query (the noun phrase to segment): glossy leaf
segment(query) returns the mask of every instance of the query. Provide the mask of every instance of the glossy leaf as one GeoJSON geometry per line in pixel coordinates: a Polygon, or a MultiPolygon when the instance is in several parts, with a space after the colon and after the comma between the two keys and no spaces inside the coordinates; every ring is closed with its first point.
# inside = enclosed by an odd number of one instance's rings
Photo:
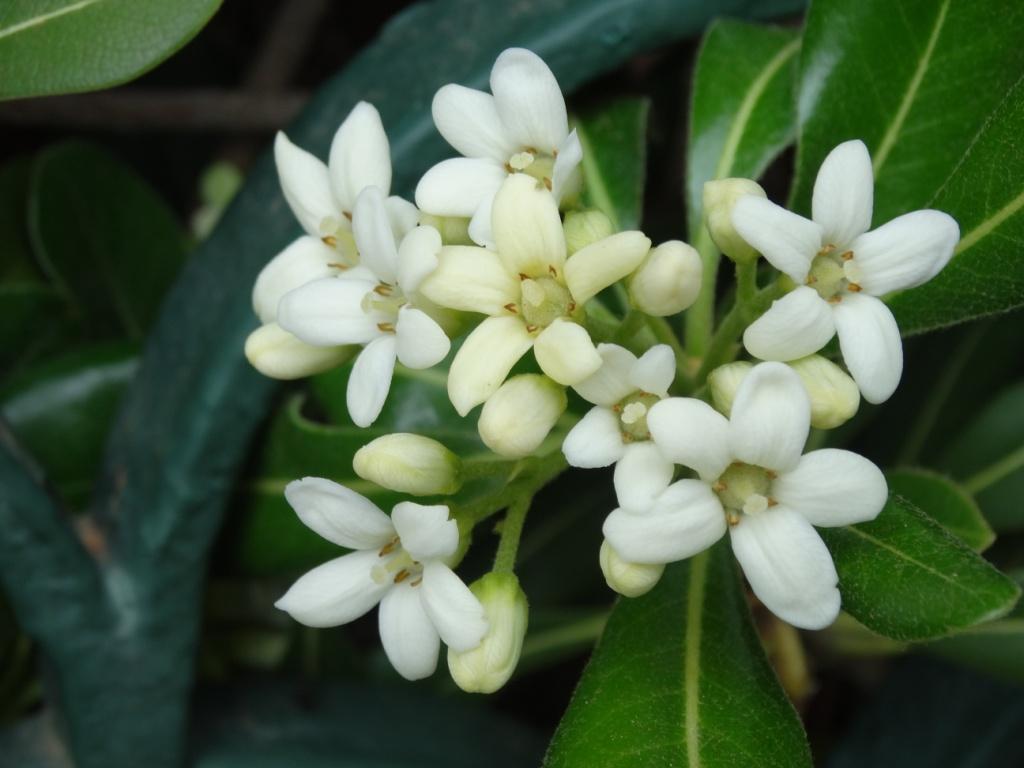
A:
{"type": "Polygon", "coordinates": [[[894,470],[886,473],[890,490],[908,500],[976,551],[983,551],[994,541],[995,535],[983,516],[975,500],[950,478],[928,470],[907,468],[894,470]]]}
{"type": "Polygon", "coordinates": [[[938,637],[1002,616],[1014,606],[1021,590],[1014,583],[908,501],[892,495],[877,519],[871,522],[842,528],[818,529],[833,555],[839,577],[844,609],[872,631],[899,640],[924,640],[938,637]]]}
{"type": "Polygon", "coordinates": [[[813,180],[826,153],[843,140],[861,138],[871,150],[876,178],[873,225],[877,226],[905,212],[931,206],[950,213],[960,223],[962,238],[952,263],[931,283],[894,297],[891,305],[905,335],[1024,305],[1024,287],[1019,256],[1024,237],[1024,155],[1017,140],[1024,129],[1024,48],[1018,44],[1024,33],[1024,7],[995,0],[936,0],[929,2],[820,0],[812,4],[806,23],[799,101],[800,138],[793,200],[798,210],[808,211],[813,180]]]}
{"type": "Polygon", "coordinates": [[[584,178],[583,202],[585,206],[596,208],[608,215],[616,231],[632,230],[639,227],[643,200],[647,139],[647,126],[650,103],[645,99],[629,99],[617,102],[594,113],[581,117],[575,126],[583,148],[582,166],[584,178]]]}
{"type": "Polygon", "coordinates": [[[547,753],[544,768],[634,768],[639,765],[656,765],[668,768],[709,768],[751,766],[795,768],[812,764],[800,722],[769,666],[752,623],[732,556],[724,540],[709,552],[668,567],[659,585],[644,597],[619,600],[547,753]]]}
{"type": "Polygon", "coordinates": [[[93,90],[119,84],[142,74],[173,54],[199,31],[219,7],[222,0],[19,0],[0,7],[0,70],[5,74],[0,83],[0,100],[93,90]]]}

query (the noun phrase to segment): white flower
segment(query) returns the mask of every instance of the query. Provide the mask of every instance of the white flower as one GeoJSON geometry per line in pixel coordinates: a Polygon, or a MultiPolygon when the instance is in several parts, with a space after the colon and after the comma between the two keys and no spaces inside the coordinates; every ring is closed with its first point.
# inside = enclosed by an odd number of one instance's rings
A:
{"type": "Polygon", "coordinates": [[[395,228],[389,217],[381,189],[367,186],[357,198],[353,213],[353,232],[361,263],[337,276],[318,279],[292,290],[281,298],[278,308],[278,325],[309,345],[320,346],[355,344],[366,345],[355,362],[347,387],[347,404],[353,423],[363,427],[371,425],[380,413],[389,390],[396,359],[409,368],[421,369],[433,366],[446,356],[451,345],[443,329],[430,315],[415,306],[415,293],[426,275],[435,268],[442,241],[437,231],[424,225],[410,230],[398,245],[395,228]]]}
{"type": "Polygon", "coordinates": [[[478,647],[488,628],[481,603],[446,563],[457,550],[459,537],[456,522],[448,518],[448,507],[397,503],[390,518],[368,499],[338,484],[319,478],[307,478],[289,483],[284,494],[304,524],[329,541],[354,551],[307,572],[275,604],[301,623],[314,627],[331,627],[354,621],[380,603],[379,628],[384,651],[397,671],[409,681],[431,676],[436,667],[441,641],[459,653],[478,647]]]}
{"type": "Polygon", "coordinates": [[[576,321],[582,317],[584,303],[600,291],[633,271],[647,253],[651,241],[639,232],[623,232],[598,240],[567,258],[564,234],[555,199],[546,189],[530,176],[515,173],[504,182],[494,202],[492,216],[497,252],[473,246],[446,246],[440,250],[438,269],[423,282],[420,292],[432,302],[453,309],[480,313],[490,316],[472,331],[455,356],[448,377],[449,398],[462,416],[494,394],[517,361],[532,348],[542,372],[561,385],[575,385],[596,371],[602,361],[586,329],[576,321]]]}
{"type": "Polygon", "coordinates": [[[948,262],[959,239],[959,226],[949,215],[932,209],[909,212],[869,232],[873,205],[872,163],[864,143],[850,140],[836,147],[823,162],[814,186],[811,221],[757,196],[745,196],[736,202],[731,217],[736,230],[772,264],[800,285],[780,300],[746,330],[743,341],[750,354],[765,360],[794,360],[820,350],[837,332],[844,360],[865,399],[873,403],[884,402],[894,392],[902,373],[902,347],[899,330],[890,310],[878,297],[893,291],[915,287],[933,278],[948,262]]]}
{"type": "Polygon", "coordinates": [[[772,612],[795,626],[814,630],[831,624],[839,610],[838,578],[830,554],[813,526],[842,526],[874,519],[885,504],[888,488],[880,470],[861,456],[841,449],[823,449],[800,455],[809,432],[810,405],[799,375],[783,364],[771,362],[757,365],[743,380],[727,419],[702,400],[671,397],[652,406],[647,422],[659,449],[674,462],[694,469],[700,478],[676,481],[641,456],[623,458],[636,463],[615,485],[621,507],[607,516],[603,533],[616,552],[626,562],[656,564],[685,559],[714,544],[728,528],[734,552],[755,594],[772,612]]]}
{"type": "Polygon", "coordinates": [[[582,148],[575,131],[569,132],[565,102],[554,75],[537,55],[525,49],[511,48],[499,55],[491,72],[490,84],[493,95],[454,84],[443,86],[434,97],[432,111],[437,129],[450,145],[464,156],[443,161],[429,170],[418,183],[415,196],[417,206],[428,213],[443,216],[472,217],[468,233],[479,245],[494,246],[490,210],[494,197],[507,175],[522,171],[545,183],[558,200],[579,181],[576,167],[582,159],[582,148]]]}
{"type": "Polygon", "coordinates": [[[482,409],[478,423],[478,432],[485,445],[497,454],[509,458],[520,458],[532,454],[544,441],[567,407],[567,398],[564,388],[545,376],[537,374],[521,374],[510,378],[487,400],[482,409]]]}

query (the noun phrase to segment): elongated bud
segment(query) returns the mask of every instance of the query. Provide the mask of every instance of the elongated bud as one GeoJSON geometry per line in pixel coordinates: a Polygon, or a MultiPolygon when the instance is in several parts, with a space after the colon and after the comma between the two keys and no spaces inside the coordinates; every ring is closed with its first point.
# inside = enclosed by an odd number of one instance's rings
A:
{"type": "Polygon", "coordinates": [[[353,459],[353,468],[357,475],[388,489],[419,496],[434,495],[449,495],[458,491],[461,486],[461,461],[459,457],[436,440],[410,433],[397,433],[379,437],[358,450],[353,459]]]}
{"type": "Polygon", "coordinates": [[[537,374],[524,374],[510,378],[485,402],[478,424],[479,434],[484,443],[497,454],[511,458],[518,458],[531,454],[543,441],[567,407],[567,397],[564,388],[545,376],[537,374]]]}
{"type": "Polygon", "coordinates": [[[566,214],[564,225],[565,236],[568,254],[571,255],[585,247],[614,233],[614,229],[610,220],[603,212],[595,209],[583,211],[572,211],[566,214]]]}
{"type": "Polygon", "coordinates": [[[359,348],[352,346],[319,347],[306,344],[274,323],[267,323],[251,333],[246,341],[244,350],[247,360],[262,374],[275,379],[290,380],[314,375],[338,366],[349,360],[359,348]]]}
{"type": "Polygon", "coordinates": [[[699,254],[693,247],[680,241],[668,241],[651,250],[644,261],[631,278],[629,284],[629,296],[634,306],[646,314],[660,317],[672,315],[682,311],[693,304],[701,290],[702,264],[699,254]]]}
{"type": "Polygon", "coordinates": [[[475,245],[469,235],[468,231],[470,219],[466,217],[450,217],[438,216],[420,212],[420,224],[432,227],[440,233],[443,245],[475,245]]]}
{"type": "Polygon", "coordinates": [[[650,591],[660,579],[664,570],[664,564],[638,564],[630,563],[622,559],[606,540],[602,544],[599,557],[601,570],[609,587],[614,591],[626,597],[638,597],[650,591]]]}
{"type": "Polygon", "coordinates": [[[788,363],[799,375],[808,393],[811,404],[811,425],[819,429],[830,429],[840,426],[856,414],[860,403],[860,393],[854,380],[836,364],[819,355],[813,355],[788,363]]]}
{"type": "Polygon", "coordinates": [[[518,664],[528,623],[528,602],[515,574],[491,572],[471,584],[470,589],[483,605],[489,628],[480,645],[470,651],[456,652],[448,648],[448,664],[453,680],[462,690],[472,693],[494,693],[508,681],[518,664]]]}
{"type": "Polygon", "coordinates": [[[729,178],[706,182],[703,191],[703,209],[704,221],[712,239],[724,255],[736,262],[749,262],[757,259],[758,253],[736,231],[731,219],[732,211],[736,201],[742,196],[751,195],[766,197],[765,191],[754,181],[741,178],[729,178]]]}
{"type": "Polygon", "coordinates": [[[721,366],[713,370],[708,377],[708,385],[715,408],[728,417],[737,391],[742,381],[753,366],[751,362],[739,361],[721,366]]]}

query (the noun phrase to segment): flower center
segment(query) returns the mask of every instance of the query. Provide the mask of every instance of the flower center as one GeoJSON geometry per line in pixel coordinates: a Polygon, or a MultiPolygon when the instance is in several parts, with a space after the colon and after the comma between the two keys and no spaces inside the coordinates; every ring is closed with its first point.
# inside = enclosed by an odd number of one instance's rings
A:
{"type": "Polygon", "coordinates": [[[400,539],[396,536],[378,552],[379,561],[371,570],[371,577],[377,584],[384,584],[390,581],[395,584],[409,581],[410,586],[417,587],[422,581],[423,565],[419,562],[414,560],[404,549],[401,545],[400,539]]]}
{"type": "Polygon", "coordinates": [[[399,310],[408,302],[399,287],[384,283],[380,283],[363,297],[361,307],[365,314],[378,317],[378,329],[384,332],[394,332],[399,310]]]}
{"type": "Polygon", "coordinates": [[[343,268],[354,266],[359,263],[359,253],[351,229],[343,227],[338,220],[332,217],[328,217],[321,221],[320,230],[322,234],[321,240],[337,252],[339,265],[343,268]]]}
{"type": "Polygon", "coordinates": [[[639,441],[650,440],[650,435],[647,423],[647,416],[651,407],[661,399],[659,396],[638,390],[628,396],[611,408],[618,416],[623,439],[626,443],[639,441]]]}
{"type": "Polygon", "coordinates": [[[524,320],[531,331],[547,327],[556,319],[568,316],[576,307],[567,288],[554,277],[545,276],[534,278],[524,277],[521,281],[521,312],[524,320]]]}
{"type": "Polygon", "coordinates": [[[534,149],[528,149],[511,155],[505,167],[508,173],[520,172],[531,176],[544,184],[548,190],[552,190],[552,181],[555,158],[551,155],[544,154],[534,149]]]}
{"type": "Polygon", "coordinates": [[[823,247],[812,261],[806,283],[817,291],[822,298],[833,303],[841,301],[843,292],[861,292],[859,281],[862,273],[860,267],[854,260],[854,253],[851,249],[839,252],[836,246],[830,244],[823,247]]]}
{"type": "Polygon", "coordinates": [[[770,495],[772,482],[776,473],[761,467],[740,462],[733,462],[712,485],[725,510],[728,521],[732,526],[739,522],[740,514],[757,514],[776,504],[770,495]]]}

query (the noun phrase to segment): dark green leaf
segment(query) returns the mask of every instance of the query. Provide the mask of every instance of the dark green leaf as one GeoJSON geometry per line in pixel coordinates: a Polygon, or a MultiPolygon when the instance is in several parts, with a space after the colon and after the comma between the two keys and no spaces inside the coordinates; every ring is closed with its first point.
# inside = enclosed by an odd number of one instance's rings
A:
{"type": "Polygon", "coordinates": [[[862,138],[872,152],[876,180],[874,222],[876,226],[902,213],[930,206],[948,212],[958,220],[963,235],[952,263],[933,282],[893,298],[892,307],[904,333],[914,333],[1024,305],[1024,285],[1019,256],[1024,236],[1023,195],[1024,159],[1018,140],[1024,128],[1024,12],[1024,6],[993,0],[937,0],[933,2],[821,0],[812,4],[807,20],[801,64],[799,153],[793,199],[798,209],[807,211],[814,177],[824,156],[843,139],[862,138]]]}
{"type": "Polygon", "coordinates": [[[915,468],[893,470],[886,473],[890,490],[906,499],[978,552],[983,551],[994,541],[995,535],[983,516],[974,499],[951,479],[929,470],[915,468]]]}
{"type": "Polygon", "coordinates": [[[819,529],[832,553],[839,576],[844,609],[867,627],[885,636],[900,640],[924,640],[939,637],[1003,615],[1016,603],[1020,591],[1014,583],[908,501],[893,495],[878,517],[872,522],[840,528],[819,529]]]}
{"type": "Polygon", "coordinates": [[[5,74],[0,81],[0,99],[6,99],[94,90],[124,82],[140,75],[173,54],[199,31],[219,7],[222,0],[18,0],[0,7],[0,70],[5,74]]]}
{"type": "Polygon", "coordinates": [[[644,597],[619,601],[548,750],[545,768],[635,768],[641,764],[666,768],[785,767],[811,766],[811,758],[800,722],[769,666],[753,626],[728,545],[721,542],[709,552],[668,567],[659,585],[644,597]]]}
{"type": "Polygon", "coordinates": [[[1000,679],[1024,684],[1024,618],[1017,617],[999,620],[938,641],[927,646],[929,652],[1000,679]]]}
{"type": "Polygon", "coordinates": [[[0,361],[5,373],[13,373],[22,365],[44,353],[58,344],[61,331],[65,326],[65,303],[58,291],[45,283],[34,281],[30,282],[9,282],[0,284],[0,361]]]}
{"type": "Polygon", "coordinates": [[[0,282],[38,280],[42,276],[33,258],[26,225],[31,163],[29,157],[18,157],[0,167],[0,282]]]}

